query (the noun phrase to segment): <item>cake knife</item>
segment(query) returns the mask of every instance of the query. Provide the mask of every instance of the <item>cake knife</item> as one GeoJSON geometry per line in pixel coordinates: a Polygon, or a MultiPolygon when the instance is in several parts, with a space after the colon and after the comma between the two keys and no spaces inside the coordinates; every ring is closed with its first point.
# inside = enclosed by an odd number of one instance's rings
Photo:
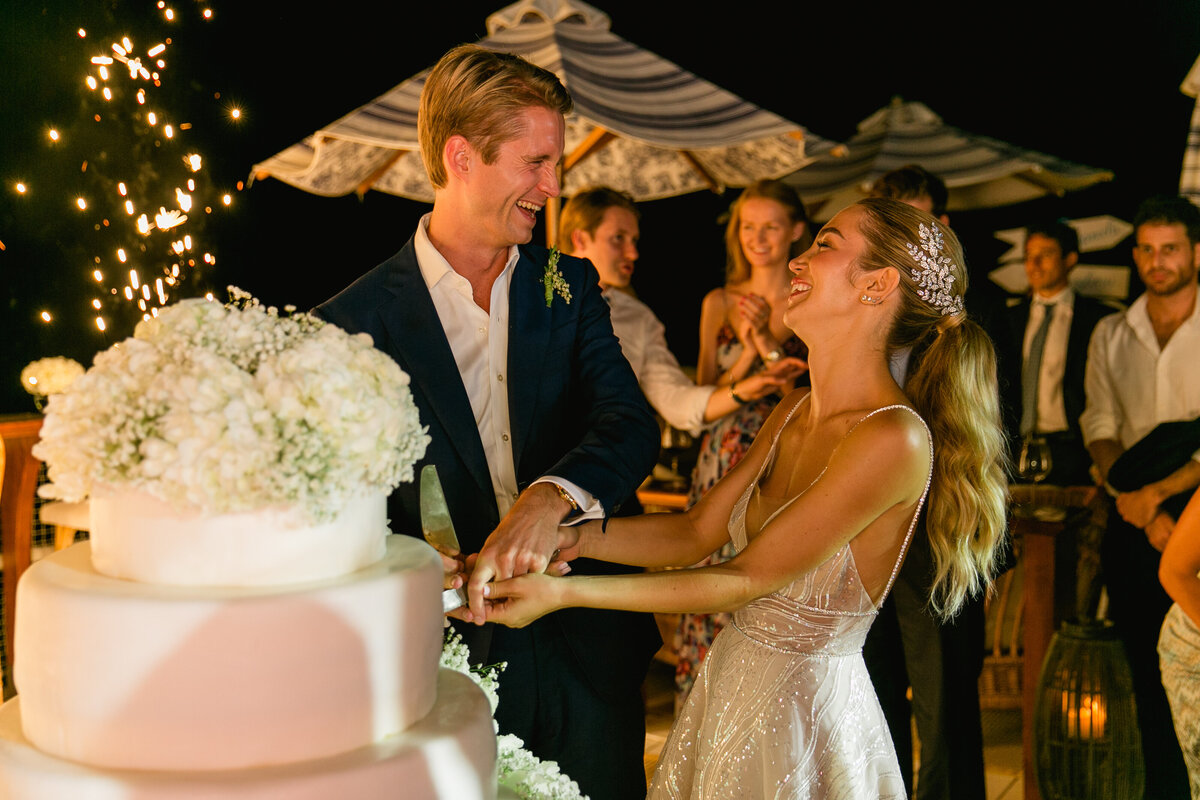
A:
{"type": "MultiPolygon", "coordinates": [[[[437,473],[436,464],[427,464],[422,469],[420,487],[420,507],[423,535],[427,542],[440,552],[452,552],[461,554],[461,548],[458,541],[440,480],[437,473]]],[[[443,613],[447,612],[468,604],[465,588],[447,589],[443,591],[443,613]]]]}

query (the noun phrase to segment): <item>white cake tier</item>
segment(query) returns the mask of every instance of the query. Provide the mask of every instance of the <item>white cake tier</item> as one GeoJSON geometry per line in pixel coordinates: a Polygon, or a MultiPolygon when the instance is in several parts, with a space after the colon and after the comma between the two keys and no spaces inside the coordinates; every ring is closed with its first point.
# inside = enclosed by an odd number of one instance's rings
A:
{"type": "Polygon", "coordinates": [[[89,500],[91,553],[98,572],[113,577],[163,585],[223,586],[283,585],[328,578],[352,572],[377,561],[383,554],[384,540],[388,533],[385,494],[377,493],[351,500],[335,520],[314,526],[304,522],[294,510],[278,509],[206,517],[196,512],[182,512],[144,492],[113,490],[98,493],[89,500]]]}
{"type": "Polygon", "coordinates": [[[98,769],[48,756],[31,745],[22,734],[23,699],[19,696],[0,707],[0,797],[16,800],[47,800],[54,797],[73,800],[268,800],[393,800],[400,797],[416,800],[492,800],[497,794],[495,771],[496,743],[489,703],[481,690],[467,677],[451,670],[441,670],[437,680],[437,701],[430,714],[407,731],[338,756],[288,765],[213,772],[153,772],[98,769]]]}
{"type": "Polygon", "coordinates": [[[88,543],[83,542],[40,560],[25,572],[18,584],[14,677],[20,695],[25,736],[37,747],[56,756],[102,767],[157,770],[214,770],[293,762],[338,754],[398,733],[424,717],[432,707],[442,637],[441,562],[434,549],[419,539],[387,536],[385,558],[348,576],[282,587],[173,587],[123,581],[99,574],[92,567],[88,543]]]}

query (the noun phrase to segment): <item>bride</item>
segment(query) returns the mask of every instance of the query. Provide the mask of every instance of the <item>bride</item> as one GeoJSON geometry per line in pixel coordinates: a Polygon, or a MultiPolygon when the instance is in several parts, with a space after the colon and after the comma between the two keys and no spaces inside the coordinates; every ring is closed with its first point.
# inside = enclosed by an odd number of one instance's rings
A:
{"type": "Polygon", "coordinates": [[[486,586],[487,620],[520,627],[555,609],[572,606],[667,612],[733,612],[732,623],[717,639],[663,749],[650,791],[652,798],[899,798],[905,795],[893,745],[860,653],[863,639],[895,577],[927,497],[927,531],[936,561],[931,608],[949,619],[969,595],[987,590],[1003,539],[1006,503],[994,360],[990,340],[962,309],[967,277],[961,247],[953,233],[932,216],[895,201],[871,198],[843,210],[821,229],[812,247],[789,264],[793,277],[784,321],[809,347],[811,386],[791,393],[770,416],[744,459],[690,510],[680,514],[655,514],[559,528],[560,558],[586,557],[646,567],[688,566],[732,539],[737,555],[728,562],[701,568],[607,576],[557,577],[534,573],[486,586]],[[903,390],[889,373],[889,355],[910,348],[920,354],[903,390]]]}

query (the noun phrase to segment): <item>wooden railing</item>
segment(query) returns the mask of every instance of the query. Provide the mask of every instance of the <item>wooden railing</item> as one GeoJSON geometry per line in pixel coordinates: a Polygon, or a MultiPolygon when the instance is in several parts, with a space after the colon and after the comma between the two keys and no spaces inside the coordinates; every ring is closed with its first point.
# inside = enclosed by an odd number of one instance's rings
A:
{"type": "Polygon", "coordinates": [[[34,504],[40,464],[31,451],[38,438],[42,422],[41,414],[23,414],[19,415],[0,415],[0,430],[4,451],[2,484],[0,484],[0,548],[3,554],[4,594],[5,669],[3,679],[4,698],[12,695],[11,673],[17,580],[31,562],[34,504]]]}

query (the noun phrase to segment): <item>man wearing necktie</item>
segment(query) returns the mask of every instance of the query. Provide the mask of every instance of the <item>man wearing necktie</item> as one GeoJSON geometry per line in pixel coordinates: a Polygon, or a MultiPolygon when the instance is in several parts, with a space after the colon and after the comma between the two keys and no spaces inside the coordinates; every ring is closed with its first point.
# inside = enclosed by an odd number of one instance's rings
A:
{"type": "Polygon", "coordinates": [[[1036,434],[1046,439],[1050,445],[1052,468],[1045,482],[1052,485],[1090,485],[1091,459],[1083,443],[1079,420],[1086,404],[1084,387],[1087,347],[1093,330],[1100,319],[1117,309],[1095,299],[1077,293],[1069,286],[1069,274],[1078,261],[1078,238],[1073,228],[1062,220],[1028,226],[1025,241],[1025,270],[1031,292],[1024,297],[1011,299],[992,332],[998,358],[1002,407],[1013,454],[1018,452],[1023,438],[1036,434]]]}

